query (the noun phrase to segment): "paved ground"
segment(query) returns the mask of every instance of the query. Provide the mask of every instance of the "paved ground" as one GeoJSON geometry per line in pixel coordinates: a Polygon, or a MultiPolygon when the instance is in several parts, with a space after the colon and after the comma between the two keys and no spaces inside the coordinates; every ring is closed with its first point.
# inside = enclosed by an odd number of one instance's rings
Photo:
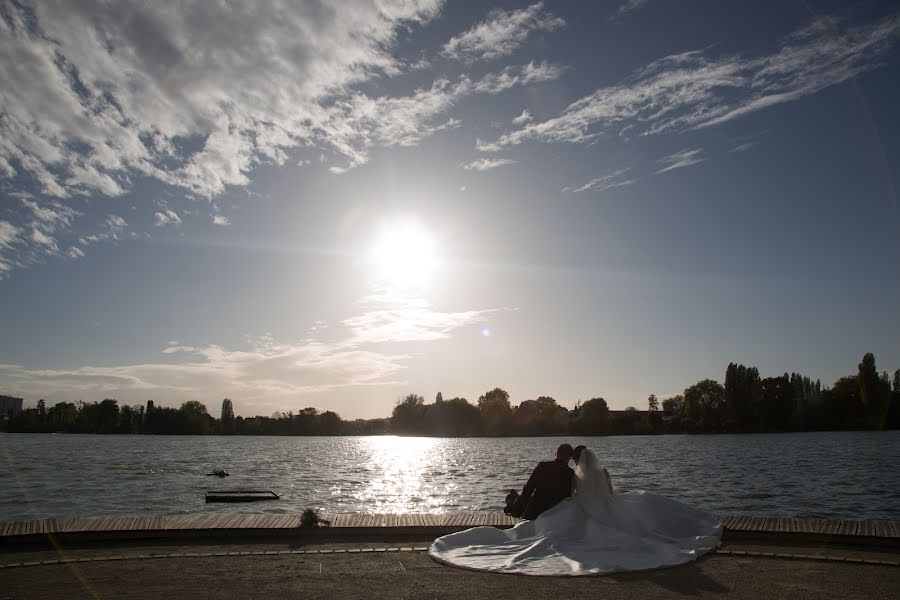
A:
{"type": "MultiPolygon", "coordinates": [[[[585,578],[542,578],[476,573],[440,566],[420,551],[348,552],[362,548],[403,548],[427,546],[426,540],[395,539],[376,544],[334,538],[316,545],[262,540],[182,542],[80,545],[60,552],[42,547],[0,547],[0,564],[6,565],[30,561],[113,557],[118,559],[0,568],[0,599],[89,598],[353,598],[489,598],[493,600],[530,598],[623,598],[637,600],[645,598],[735,598],[803,600],[817,598],[863,599],[900,597],[900,567],[805,559],[787,559],[715,554],[691,564],[665,570],[585,578]],[[269,555],[164,557],[185,552],[195,554],[239,552],[283,552],[269,555]],[[324,549],[345,551],[340,553],[308,553],[324,549]]],[[[725,545],[728,551],[773,552],[900,562],[898,550],[751,544],[725,545]]]]}

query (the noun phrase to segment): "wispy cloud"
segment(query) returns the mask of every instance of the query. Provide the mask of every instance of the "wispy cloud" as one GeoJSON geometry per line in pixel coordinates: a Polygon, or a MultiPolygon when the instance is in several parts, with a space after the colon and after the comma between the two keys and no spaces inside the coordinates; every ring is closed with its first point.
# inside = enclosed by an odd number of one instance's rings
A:
{"type": "Polygon", "coordinates": [[[462,167],[467,170],[485,171],[508,165],[516,164],[519,161],[503,158],[481,158],[465,164],[462,167]]]}
{"type": "Polygon", "coordinates": [[[511,54],[523,44],[532,32],[541,31],[554,31],[565,27],[565,21],[544,10],[543,2],[539,2],[523,9],[506,11],[497,9],[488,14],[487,18],[470,29],[450,39],[443,47],[442,54],[447,57],[469,63],[480,60],[490,60],[511,54]]]}
{"type": "Polygon", "coordinates": [[[512,123],[515,125],[523,125],[533,120],[531,113],[527,110],[523,110],[523,112],[518,116],[512,119],[512,123]]]}
{"type": "Polygon", "coordinates": [[[178,362],[159,361],[140,364],[105,367],[87,366],[75,369],[29,369],[18,365],[0,364],[0,374],[7,387],[29,397],[46,397],[52,401],[71,400],[83,397],[116,397],[122,402],[143,402],[149,397],[176,405],[188,399],[233,397],[247,415],[257,414],[261,409],[270,412],[272,408],[287,409],[301,396],[346,387],[390,384],[389,377],[405,368],[402,362],[407,356],[359,350],[338,350],[319,342],[255,345],[248,350],[231,350],[215,345],[196,347],[168,347],[163,352],[178,362]]]}
{"type": "Polygon", "coordinates": [[[437,311],[427,300],[395,291],[375,294],[365,299],[361,305],[366,309],[362,314],[343,320],[342,325],[348,329],[351,335],[345,343],[352,347],[363,344],[393,342],[433,341],[449,338],[454,331],[462,327],[484,322],[495,309],[454,312],[437,311]]]}
{"type": "Polygon", "coordinates": [[[638,9],[647,4],[651,0],[628,0],[620,5],[610,20],[615,20],[621,18],[626,14],[638,9]]]}
{"type": "Polygon", "coordinates": [[[171,225],[177,226],[182,224],[182,220],[177,213],[169,209],[165,209],[154,214],[154,224],[158,227],[165,227],[171,225]]]}
{"type": "Polygon", "coordinates": [[[737,145],[733,147],[728,150],[729,153],[735,153],[742,152],[748,150],[753,147],[758,143],[754,141],[744,142],[737,145]]]}
{"type": "MultiPolygon", "coordinates": [[[[73,259],[82,258],[83,252],[78,246],[78,237],[71,232],[74,222],[81,217],[82,213],[58,201],[37,198],[27,193],[17,192],[10,195],[11,199],[17,199],[19,203],[10,203],[5,206],[5,211],[14,216],[17,224],[0,220],[0,279],[6,277],[15,268],[21,268],[40,263],[51,257],[73,259]]],[[[89,223],[80,223],[82,229],[95,229],[95,233],[89,235],[101,235],[108,230],[108,223],[104,220],[98,227],[89,223]]]]}
{"type": "Polygon", "coordinates": [[[213,344],[194,346],[173,341],[163,349],[160,360],[141,364],[99,367],[89,366],[73,369],[29,369],[19,365],[0,364],[0,376],[8,388],[28,397],[45,397],[54,401],[91,397],[115,397],[124,402],[144,401],[148,398],[164,399],[171,405],[190,399],[233,397],[246,414],[257,414],[261,411],[284,410],[303,396],[347,387],[399,385],[405,382],[397,378],[411,357],[408,353],[383,350],[383,343],[433,342],[450,338],[460,328],[485,321],[491,310],[448,312],[437,310],[429,303],[413,296],[383,291],[360,302],[361,314],[343,320],[341,337],[327,341],[315,338],[325,328],[318,321],[310,329],[310,338],[295,342],[282,342],[269,335],[248,339],[244,349],[232,349],[213,344]]]}
{"type": "Polygon", "coordinates": [[[360,93],[336,103],[329,111],[328,119],[322,127],[331,132],[330,142],[348,161],[348,165],[331,167],[333,172],[340,173],[367,162],[369,149],[374,145],[386,147],[415,145],[425,138],[439,131],[457,127],[460,121],[448,115],[449,110],[464,98],[479,95],[496,95],[518,86],[525,86],[554,80],[564,72],[564,68],[547,62],[532,61],[522,66],[511,66],[474,80],[465,75],[453,82],[443,79],[435,81],[430,88],[418,90],[409,95],[373,97],[360,93]]]}
{"type": "Polygon", "coordinates": [[[636,179],[627,176],[630,170],[629,168],[623,168],[595,178],[583,185],[575,188],[567,187],[562,190],[564,192],[570,192],[577,193],[589,191],[604,191],[634,184],[636,179]]]}
{"type": "Polygon", "coordinates": [[[79,237],[78,244],[84,248],[96,244],[107,242],[115,242],[121,240],[123,234],[127,228],[127,222],[120,216],[111,214],[107,216],[100,231],[94,234],[79,237]]]}
{"type": "Polygon", "coordinates": [[[654,173],[659,174],[686,167],[702,162],[707,159],[702,154],[702,149],[696,148],[694,149],[684,149],[665,157],[658,159],[657,163],[663,166],[654,173]]]}
{"type": "MultiPolygon", "coordinates": [[[[413,146],[428,136],[461,125],[449,111],[463,98],[501,92],[558,78],[564,68],[541,60],[503,68],[478,78],[438,79],[429,86],[405,94],[375,95],[361,84],[425,65],[392,56],[399,32],[431,21],[441,10],[441,0],[390,0],[358,3],[336,10],[316,10],[305,5],[286,10],[272,3],[248,3],[238,6],[202,3],[203,10],[180,9],[130,0],[114,4],[10,5],[0,20],[0,107],[0,177],[27,181],[44,199],[119,195],[129,192],[138,177],[185,189],[189,195],[212,199],[231,186],[248,186],[252,171],[263,164],[284,165],[299,149],[329,157],[331,172],[338,174],[367,162],[373,147],[413,146]]],[[[449,46],[470,57],[508,54],[534,31],[561,28],[562,22],[537,4],[520,11],[496,13],[449,46]],[[477,46],[497,40],[494,50],[477,46]]],[[[42,225],[35,236],[29,224],[28,234],[16,236],[17,256],[4,255],[4,271],[37,262],[17,255],[47,256],[56,241],[56,255],[78,257],[86,247],[74,250],[42,225]]],[[[160,226],[178,224],[162,209],[153,221],[160,226]]],[[[55,232],[73,228],[73,217],[55,221],[55,232]]],[[[213,210],[214,224],[227,226],[229,219],[213,210]]],[[[82,236],[103,236],[103,230],[82,236]]]]}
{"type": "Polygon", "coordinates": [[[614,135],[625,130],[642,136],[710,127],[779,104],[794,101],[840,83],[879,66],[883,57],[900,36],[900,14],[869,25],[840,29],[832,21],[820,21],[787,37],[778,51],[758,58],[738,55],[712,56],[707,49],[668,56],[645,67],[620,84],[602,88],[570,105],[557,117],[541,122],[532,122],[505,134],[493,143],[482,142],[478,149],[492,151],[527,141],[583,143],[604,135],[614,135]]]}
{"type": "Polygon", "coordinates": [[[0,279],[7,273],[12,270],[13,266],[8,258],[4,256],[6,251],[12,248],[18,236],[19,230],[16,226],[4,220],[0,220],[0,279]]]}
{"type": "Polygon", "coordinates": [[[332,132],[321,128],[331,98],[344,94],[350,86],[381,75],[397,74],[403,66],[388,53],[399,28],[431,20],[440,9],[440,0],[415,0],[407,2],[360,2],[337,11],[298,6],[288,11],[272,3],[249,3],[239,6],[201,2],[202,10],[179,9],[136,1],[110,4],[10,5],[0,20],[0,80],[0,103],[5,114],[0,122],[0,173],[7,176],[31,175],[45,195],[63,197],[79,194],[119,195],[130,186],[132,174],[150,177],[206,197],[220,193],[226,186],[247,184],[249,171],[260,163],[283,164],[290,150],[301,145],[325,145],[332,132]]]}

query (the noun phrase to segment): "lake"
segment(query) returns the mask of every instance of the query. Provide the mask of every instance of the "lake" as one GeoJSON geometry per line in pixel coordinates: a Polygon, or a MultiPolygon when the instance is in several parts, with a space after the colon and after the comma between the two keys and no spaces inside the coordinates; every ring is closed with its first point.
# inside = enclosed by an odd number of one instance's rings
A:
{"type": "Polygon", "coordinates": [[[717,513],[813,517],[900,519],[900,431],[725,435],[694,435],[570,438],[451,439],[386,437],[204,437],[37,434],[0,434],[0,520],[57,516],[124,514],[170,514],[200,512],[297,512],[310,506],[331,513],[352,512],[395,513],[410,512],[499,511],[509,488],[521,488],[537,461],[552,458],[559,442],[583,443],[594,450],[608,468],[617,491],[648,489],[717,513]],[[204,504],[206,489],[270,489],[284,496],[281,500],[246,504],[204,504]],[[221,467],[231,474],[226,480],[204,475],[221,467]]]}

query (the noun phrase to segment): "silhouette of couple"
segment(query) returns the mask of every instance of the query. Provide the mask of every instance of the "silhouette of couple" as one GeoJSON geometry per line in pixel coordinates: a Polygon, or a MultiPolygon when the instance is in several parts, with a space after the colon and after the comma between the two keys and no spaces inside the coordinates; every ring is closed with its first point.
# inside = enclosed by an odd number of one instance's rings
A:
{"type": "Polygon", "coordinates": [[[576,466],[585,446],[581,445],[574,448],[568,443],[563,443],[558,447],[555,460],[539,462],[519,495],[514,489],[507,496],[504,512],[511,516],[528,520],[534,520],[542,513],[572,495],[574,471],[569,465],[570,460],[574,460],[576,466]]]}
{"type": "Polygon", "coordinates": [[[534,575],[590,575],[655,568],[688,562],[716,548],[720,542],[723,527],[715,515],[672,498],[641,490],[614,493],[608,472],[592,449],[561,444],[554,460],[539,463],[519,495],[513,490],[507,498],[506,514],[525,518],[512,528],[477,527],[437,538],[429,549],[429,556],[443,563],[476,570],[534,575]],[[574,470],[568,466],[573,458],[575,462],[574,470]]]}

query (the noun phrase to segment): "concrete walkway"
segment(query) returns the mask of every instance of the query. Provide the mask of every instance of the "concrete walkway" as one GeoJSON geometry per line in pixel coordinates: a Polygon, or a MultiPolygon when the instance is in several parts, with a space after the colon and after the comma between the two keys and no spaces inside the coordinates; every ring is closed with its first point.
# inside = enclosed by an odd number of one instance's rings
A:
{"type": "Polygon", "coordinates": [[[893,548],[850,546],[756,543],[724,544],[722,551],[687,565],[662,570],[582,578],[544,578],[478,573],[446,567],[433,562],[423,550],[431,541],[427,539],[359,540],[334,538],[315,543],[260,538],[235,544],[228,540],[169,540],[82,544],[61,550],[43,545],[7,547],[0,549],[0,599],[93,598],[468,598],[514,599],[531,598],[700,598],[704,597],[803,600],[817,598],[894,598],[900,596],[900,553],[893,548]]]}

